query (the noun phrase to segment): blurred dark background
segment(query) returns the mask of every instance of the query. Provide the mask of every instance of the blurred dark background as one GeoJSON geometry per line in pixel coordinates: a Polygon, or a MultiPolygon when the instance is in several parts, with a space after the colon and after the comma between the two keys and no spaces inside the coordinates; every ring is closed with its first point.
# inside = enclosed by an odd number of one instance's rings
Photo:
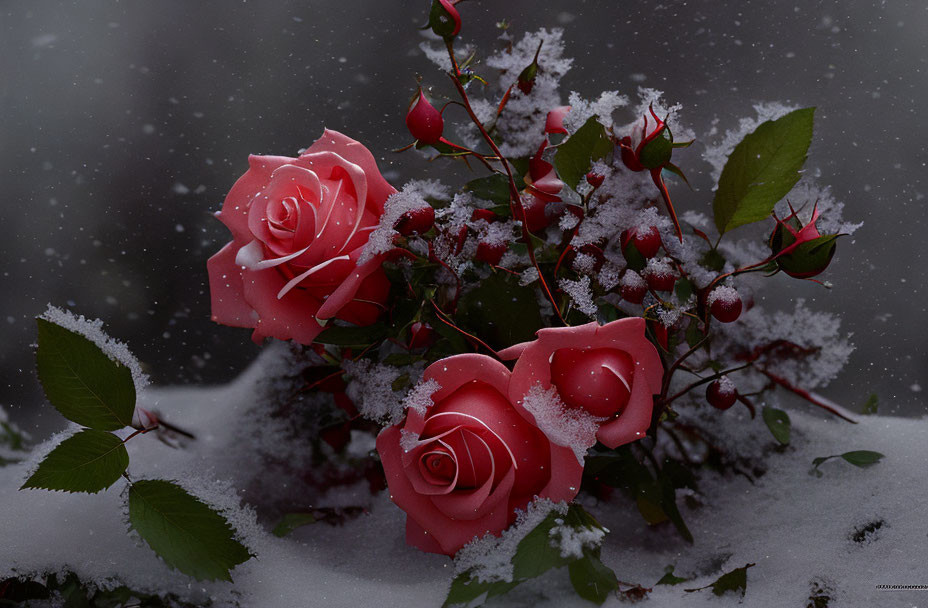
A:
{"type": "MultiPolygon", "coordinates": [[[[409,141],[402,118],[418,72],[430,83],[444,85],[443,77],[418,50],[429,1],[405,2],[238,2],[164,0],[157,2],[6,0],[0,3],[0,288],[0,403],[28,428],[56,426],[61,420],[43,401],[33,370],[34,317],[50,302],[105,321],[110,334],[129,343],[159,384],[222,382],[234,376],[258,354],[246,331],[211,324],[205,260],[227,240],[227,231],[211,217],[252,153],[294,155],[329,126],[366,143],[393,184],[445,170],[411,154],[390,153],[409,141]]],[[[726,0],[639,2],[510,0],[506,2],[471,0],[462,4],[463,35],[489,53],[497,35],[496,20],[509,19],[516,34],[542,26],[563,28],[575,66],[565,79],[565,89],[591,96],[613,87],[633,97],[639,85],[663,89],[670,100],[684,102],[686,122],[704,135],[717,118],[720,130],[731,128],[761,100],[819,106],[810,164],[846,205],[845,217],[866,224],[852,237],[843,239],[828,275],[834,289],[791,280],[788,294],[806,297],[814,308],[841,311],[858,349],[846,371],[825,394],[857,409],[872,391],[880,394],[882,414],[923,415],[927,410],[922,387],[928,387],[928,324],[924,323],[928,251],[925,201],[928,124],[919,114],[928,101],[928,8],[923,0],[801,2],[726,0]]],[[[681,207],[709,209],[708,168],[695,147],[678,158],[690,174],[701,174],[694,194],[680,193],[681,207]]]]}

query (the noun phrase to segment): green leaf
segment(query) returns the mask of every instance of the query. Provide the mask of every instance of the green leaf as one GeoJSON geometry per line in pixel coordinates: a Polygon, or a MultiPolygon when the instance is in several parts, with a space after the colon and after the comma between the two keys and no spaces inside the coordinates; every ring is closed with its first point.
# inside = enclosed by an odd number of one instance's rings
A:
{"type": "Polygon", "coordinates": [[[879,402],[877,394],[874,393],[869,396],[862,409],[862,414],[867,415],[873,415],[877,414],[878,408],[878,402],[879,402]]]}
{"type": "Polygon", "coordinates": [[[50,452],[20,489],[31,488],[77,492],[95,493],[110,487],[128,467],[129,459],[125,446],[120,438],[108,432],[90,429],[85,429],[66,439],[50,452]]]}
{"type": "Polygon", "coordinates": [[[613,150],[613,145],[603,126],[594,117],[591,118],[565,141],[558,146],[554,159],[554,164],[560,178],[572,189],[576,189],[581,179],[590,169],[594,161],[602,159],[609,155],[613,150]]]}
{"type": "Polygon", "coordinates": [[[458,605],[475,606],[483,603],[471,604],[486,593],[486,599],[504,594],[519,584],[522,581],[507,582],[503,581],[491,582],[481,582],[471,578],[467,573],[462,573],[453,580],[447,597],[441,608],[448,608],[458,605]]]}
{"type": "Polygon", "coordinates": [[[288,535],[298,528],[318,522],[316,518],[312,513],[289,513],[284,515],[272,531],[275,536],[284,537],[288,535]]]}
{"type": "Polygon", "coordinates": [[[721,234],[743,225],[764,219],[769,216],[776,203],[786,195],[800,178],[800,172],[805,162],[812,136],[814,108],[805,108],[791,112],[776,120],[764,122],[738,144],[730,155],[721,175],[713,204],[715,224],[721,234]]]}
{"type": "Polygon", "coordinates": [[[694,284],[688,279],[683,278],[677,281],[675,287],[675,294],[681,303],[686,303],[694,292],[694,284]]]}
{"type": "Polygon", "coordinates": [[[764,406],[762,413],[763,420],[774,437],[781,445],[788,445],[790,441],[790,431],[791,425],[790,420],[786,412],[769,406],[764,406]]]}
{"type": "Polygon", "coordinates": [[[464,190],[470,192],[478,198],[493,202],[500,204],[508,204],[510,200],[510,191],[508,178],[504,175],[498,174],[494,174],[472,180],[465,185],[464,190]]]}
{"type": "Polygon", "coordinates": [[[711,588],[715,595],[721,596],[730,591],[734,591],[744,597],[747,583],[747,569],[754,566],[754,563],[749,563],[744,566],[733,570],[720,576],[717,580],[707,586],[693,589],[685,589],[686,592],[693,592],[711,588]]]}
{"type": "Polygon", "coordinates": [[[572,561],[568,565],[569,576],[574,589],[580,597],[600,605],[609,597],[610,593],[618,589],[618,581],[614,572],[601,561],[598,554],[598,550],[594,552],[584,550],[584,558],[572,561]]]}
{"type": "Polygon", "coordinates": [[[460,299],[456,322],[485,340],[494,348],[501,348],[533,339],[537,330],[545,326],[532,288],[521,286],[507,274],[499,272],[489,276],[460,299]]]}
{"type": "Polygon", "coordinates": [[[665,569],[665,573],[659,581],[657,581],[656,585],[676,585],[687,581],[688,579],[679,577],[674,575],[674,569],[675,569],[673,565],[668,565],[665,569]]]}
{"type": "Polygon", "coordinates": [[[852,465],[862,468],[868,467],[878,463],[884,456],[882,453],[866,450],[847,451],[839,456],[852,465]]]}
{"type": "Polygon", "coordinates": [[[559,547],[553,546],[551,540],[551,530],[557,525],[556,520],[564,517],[555,511],[551,513],[521,540],[512,561],[513,565],[513,576],[515,580],[522,580],[537,577],[551,569],[567,564],[568,559],[561,556],[559,547]]]}
{"type": "Polygon", "coordinates": [[[125,366],[109,358],[99,347],[86,337],[39,317],[38,322],[38,347],[36,355],[38,376],[49,402],[66,418],[83,426],[104,431],[117,430],[131,425],[136,401],[135,387],[130,370],[125,366]]]}
{"type": "Polygon", "coordinates": [[[129,492],[129,521],[131,526],[168,565],[198,580],[220,580],[232,581],[229,569],[251,558],[248,550],[234,538],[232,528],[224,517],[202,501],[192,496],[175,483],[162,480],[143,480],[131,484],[129,492]]]}

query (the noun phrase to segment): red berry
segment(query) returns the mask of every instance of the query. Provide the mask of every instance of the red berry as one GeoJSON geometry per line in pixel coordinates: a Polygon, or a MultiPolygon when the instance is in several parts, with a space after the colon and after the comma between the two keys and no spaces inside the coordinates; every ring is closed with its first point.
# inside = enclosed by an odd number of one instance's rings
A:
{"type": "Polygon", "coordinates": [[[645,280],[637,273],[631,270],[627,270],[625,275],[622,280],[620,293],[622,298],[627,301],[634,304],[641,304],[647,292],[648,286],[645,280]]]}
{"type": "Polygon", "coordinates": [[[491,265],[498,265],[503,256],[507,250],[507,243],[495,243],[493,244],[482,241],[478,243],[476,254],[476,259],[491,265]]]}
{"type": "Polygon", "coordinates": [[[734,384],[726,375],[708,385],[706,392],[706,398],[709,404],[720,410],[727,410],[736,402],[738,395],[737,389],[734,384]]]}
{"type": "Polygon", "coordinates": [[[406,116],[406,124],[412,136],[420,142],[427,144],[435,144],[440,140],[443,130],[443,119],[441,113],[427,101],[421,88],[418,99],[414,101],[406,116]]]}
{"type": "Polygon", "coordinates": [[[434,330],[429,324],[416,321],[410,327],[410,335],[408,345],[409,350],[428,347],[434,342],[434,330]]]}
{"type": "Polygon", "coordinates": [[[434,209],[430,206],[425,206],[405,212],[397,221],[394,226],[394,229],[404,236],[426,233],[433,226],[435,216],[434,209]]]}
{"type": "Polygon", "coordinates": [[[676,273],[670,265],[665,262],[655,261],[652,260],[642,274],[646,280],[649,288],[655,291],[669,292],[673,290],[677,279],[676,273]]]}
{"type": "Polygon", "coordinates": [[[604,180],[604,176],[594,172],[590,172],[586,174],[587,182],[594,188],[599,188],[603,184],[604,180]]]}
{"type": "Polygon", "coordinates": [[[708,301],[711,313],[714,318],[723,323],[730,323],[736,321],[740,316],[743,306],[742,301],[737,291],[733,288],[726,286],[722,286],[714,289],[710,294],[707,301],[708,301]]]}
{"type": "Polygon", "coordinates": [[[472,214],[471,220],[473,221],[484,220],[490,223],[495,222],[498,218],[496,213],[488,209],[475,209],[472,214]]]}
{"type": "Polygon", "coordinates": [[[632,243],[641,255],[647,259],[653,258],[657,253],[661,246],[661,240],[659,232],[655,226],[650,226],[643,229],[632,228],[623,232],[620,237],[621,246],[624,253],[629,243],[632,243]]]}

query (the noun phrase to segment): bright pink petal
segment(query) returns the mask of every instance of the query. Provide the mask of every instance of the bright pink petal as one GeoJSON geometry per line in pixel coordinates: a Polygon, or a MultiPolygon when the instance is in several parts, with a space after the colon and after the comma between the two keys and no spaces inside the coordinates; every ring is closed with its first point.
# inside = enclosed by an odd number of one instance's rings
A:
{"type": "Polygon", "coordinates": [[[286,283],[285,277],[274,268],[256,271],[248,270],[243,271],[243,282],[245,299],[258,315],[253,339],[258,342],[266,337],[272,337],[282,340],[291,340],[303,344],[310,344],[324,328],[315,320],[315,315],[320,305],[320,301],[307,294],[306,290],[294,289],[278,300],[277,295],[286,283]]]}
{"type": "Polygon", "coordinates": [[[242,268],[234,262],[239,246],[234,241],[227,244],[217,253],[210,258],[207,263],[210,288],[212,320],[221,324],[237,327],[254,327],[256,321],[254,311],[244,298],[243,287],[242,268]]]}
{"type": "Polygon", "coordinates": [[[252,199],[261,192],[269,181],[274,170],[283,165],[294,161],[295,159],[286,157],[249,155],[249,169],[235,183],[225,199],[222,210],[215,215],[221,221],[231,230],[234,240],[249,242],[254,237],[249,233],[247,221],[248,212],[252,199]]]}

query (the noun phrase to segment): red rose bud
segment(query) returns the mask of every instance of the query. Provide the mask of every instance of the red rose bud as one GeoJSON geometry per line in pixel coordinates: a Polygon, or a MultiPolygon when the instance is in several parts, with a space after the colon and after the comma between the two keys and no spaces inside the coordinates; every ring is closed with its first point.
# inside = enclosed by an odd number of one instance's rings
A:
{"type": "Polygon", "coordinates": [[[625,231],[620,236],[620,242],[624,254],[629,245],[633,245],[639,254],[648,260],[656,255],[662,244],[660,234],[655,226],[649,226],[642,229],[635,227],[625,231]]]}
{"type": "Polygon", "coordinates": [[[461,26],[461,18],[452,0],[433,0],[430,11],[428,27],[430,27],[435,34],[445,39],[452,38],[459,33],[461,26]]]}
{"type": "Polygon", "coordinates": [[[539,45],[531,64],[524,69],[519,75],[517,79],[517,86],[522,93],[526,95],[530,94],[534,86],[538,70],[538,58],[543,43],[543,39],[539,44],[539,45]]]}
{"type": "Polygon", "coordinates": [[[649,321],[648,323],[657,342],[665,351],[668,350],[669,343],[668,328],[662,323],[658,321],[649,321]]]}
{"type": "Polygon", "coordinates": [[[475,257],[478,260],[494,266],[498,265],[503,256],[507,250],[507,243],[490,243],[482,241],[478,243],[475,257]]]}
{"type": "Polygon", "coordinates": [[[663,260],[651,260],[642,274],[646,281],[650,289],[655,291],[672,292],[677,279],[677,273],[668,262],[663,260]]]}
{"type": "Polygon", "coordinates": [[[406,123],[409,131],[414,138],[423,144],[437,144],[441,138],[443,130],[443,119],[440,112],[427,101],[420,87],[418,98],[413,101],[406,116],[406,123]]]}
{"type": "Polygon", "coordinates": [[[706,398],[709,404],[720,410],[726,410],[733,406],[737,399],[738,393],[734,384],[727,376],[723,376],[709,384],[706,391],[706,398]]]}
{"type": "Polygon", "coordinates": [[[433,226],[435,216],[434,209],[430,206],[424,206],[406,212],[398,219],[394,226],[395,230],[404,236],[408,236],[425,233],[433,226]]]}
{"type": "Polygon", "coordinates": [[[622,298],[627,301],[634,304],[641,304],[643,301],[648,289],[647,282],[636,272],[632,270],[627,270],[621,281],[620,293],[622,298]]]}
{"type": "Polygon", "coordinates": [[[842,234],[821,235],[815,225],[820,214],[815,206],[810,222],[803,227],[798,218],[797,212],[790,207],[791,214],[783,219],[775,218],[777,224],[771,236],[769,245],[775,256],[774,261],[779,269],[788,275],[797,278],[811,278],[823,272],[831,262],[836,249],[836,240],[842,234]]]}
{"type": "Polygon", "coordinates": [[[603,175],[598,174],[594,172],[590,172],[586,174],[587,181],[594,189],[600,187],[603,183],[605,179],[603,175]]]}
{"type": "Polygon", "coordinates": [[[739,318],[742,311],[743,305],[741,297],[734,288],[727,286],[719,286],[712,290],[707,299],[707,304],[713,317],[723,323],[730,323],[735,321],[739,318]]]}
{"type": "Polygon", "coordinates": [[[475,209],[472,214],[471,221],[485,220],[489,223],[492,223],[498,220],[497,214],[492,211],[488,209],[475,209]]]}
{"type": "Polygon", "coordinates": [[[423,323],[416,321],[410,327],[410,334],[408,344],[408,350],[414,350],[427,347],[434,343],[434,329],[427,323],[423,323]]]}

